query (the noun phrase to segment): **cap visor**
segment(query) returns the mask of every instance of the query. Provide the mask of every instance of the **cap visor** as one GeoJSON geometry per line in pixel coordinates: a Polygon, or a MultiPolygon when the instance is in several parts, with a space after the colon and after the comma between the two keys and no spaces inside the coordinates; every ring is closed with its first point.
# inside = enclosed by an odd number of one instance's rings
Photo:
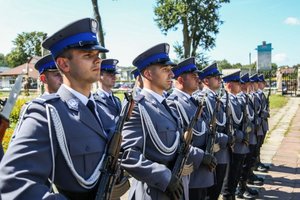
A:
{"type": "Polygon", "coordinates": [[[105,48],[100,45],[85,45],[81,47],[76,47],[76,49],[89,50],[99,50],[99,52],[104,53],[110,52],[109,51],[109,50],[105,48]]]}
{"type": "Polygon", "coordinates": [[[173,66],[177,66],[178,65],[171,61],[163,61],[165,62],[161,62],[160,64],[173,66]]]}

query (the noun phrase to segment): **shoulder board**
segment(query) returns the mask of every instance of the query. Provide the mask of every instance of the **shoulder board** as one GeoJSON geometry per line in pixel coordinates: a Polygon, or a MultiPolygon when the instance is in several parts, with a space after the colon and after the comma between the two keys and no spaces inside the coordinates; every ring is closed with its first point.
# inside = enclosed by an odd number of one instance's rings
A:
{"type": "Polygon", "coordinates": [[[34,103],[44,104],[53,100],[57,100],[61,98],[56,94],[54,93],[55,94],[44,95],[32,100],[33,104],[34,103]]]}
{"type": "Polygon", "coordinates": [[[134,97],[134,101],[139,102],[145,97],[144,95],[140,94],[138,95],[137,95],[134,97]]]}
{"type": "Polygon", "coordinates": [[[172,95],[169,95],[167,99],[170,100],[174,101],[174,100],[178,99],[178,96],[174,94],[170,94],[172,95]]]}

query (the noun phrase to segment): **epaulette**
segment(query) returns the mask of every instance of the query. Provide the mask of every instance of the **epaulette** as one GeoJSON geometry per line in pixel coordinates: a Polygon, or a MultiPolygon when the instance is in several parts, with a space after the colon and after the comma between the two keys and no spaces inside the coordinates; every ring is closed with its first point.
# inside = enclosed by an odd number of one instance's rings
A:
{"type": "Polygon", "coordinates": [[[140,102],[145,96],[141,94],[139,94],[135,96],[134,99],[135,102],[140,102]]]}
{"type": "Polygon", "coordinates": [[[60,97],[55,93],[51,94],[45,95],[38,97],[37,98],[32,100],[33,103],[45,104],[46,103],[54,100],[58,100],[60,97]]]}
{"type": "Polygon", "coordinates": [[[171,101],[177,100],[178,98],[178,96],[174,94],[170,94],[172,95],[169,95],[167,99],[171,101]]]}

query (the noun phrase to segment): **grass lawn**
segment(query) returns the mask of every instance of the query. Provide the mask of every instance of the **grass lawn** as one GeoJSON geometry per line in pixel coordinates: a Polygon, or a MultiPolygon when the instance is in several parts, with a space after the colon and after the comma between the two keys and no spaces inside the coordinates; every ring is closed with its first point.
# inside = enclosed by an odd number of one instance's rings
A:
{"type": "Polygon", "coordinates": [[[270,99],[270,109],[277,109],[283,107],[288,101],[288,97],[279,95],[271,95],[269,101],[270,99]]]}

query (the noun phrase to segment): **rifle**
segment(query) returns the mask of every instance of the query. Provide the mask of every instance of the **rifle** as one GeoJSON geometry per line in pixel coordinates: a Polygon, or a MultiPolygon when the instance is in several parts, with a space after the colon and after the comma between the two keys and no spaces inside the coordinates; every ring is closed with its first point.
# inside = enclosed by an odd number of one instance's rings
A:
{"type": "MultiPolygon", "coordinates": [[[[267,99],[267,110],[269,113],[269,105],[270,103],[269,98],[271,94],[271,87],[272,77],[272,73],[270,69],[269,80],[269,89],[267,99]]],[[[268,117],[270,117],[269,115],[268,117]]]]}
{"type": "Polygon", "coordinates": [[[256,97],[255,97],[255,93],[253,93],[253,106],[254,110],[253,108],[254,112],[254,120],[255,130],[254,128],[256,135],[259,129],[259,123],[258,118],[259,116],[256,103],[255,98],[258,98],[256,97]]]}
{"type": "MultiPolygon", "coordinates": [[[[213,112],[211,121],[210,122],[210,129],[208,139],[208,143],[205,151],[210,154],[213,155],[214,151],[214,146],[216,138],[216,132],[217,122],[216,124],[217,118],[217,114],[219,111],[221,101],[218,96],[217,98],[216,96],[216,101],[215,108],[213,112]]],[[[209,169],[212,170],[214,169],[209,169]]]]}
{"type": "Polygon", "coordinates": [[[176,176],[176,177],[180,179],[182,177],[183,173],[184,166],[188,156],[191,142],[192,142],[193,132],[193,127],[194,127],[203,111],[205,99],[206,96],[204,96],[200,102],[194,115],[191,119],[184,133],[181,137],[181,142],[177,152],[177,154],[174,166],[172,170],[172,174],[176,176]]]}
{"type": "Polygon", "coordinates": [[[9,95],[8,99],[4,100],[6,101],[1,101],[3,106],[3,108],[0,114],[0,144],[2,144],[2,141],[5,134],[6,129],[9,127],[9,117],[12,110],[14,106],[19,94],[21,90],[22,84],[23,75],[18,75],[18,76],[14,85],[9,95]]]}
{"type": "MultiPolygon", "coordinates": [[[[229,96],[228,91],[225,90],[226,98],[226,106],[225,110],[226,118],[227,121],[225,127],[225,131],[228,136],[232,138],[233,138],[233,124],[232,115],[232,111],[229,107],[229,96]]],[[[231,144],[229,144],[230,149],[231,148],[231,144]]],[[[234,142],[233,140],[232,143],[234,142]]]]}
{"type": "Polygon", "coordinates": [[[119,159],[120,148],[121,150],[122,135],[121,135],[124,123],[129,120],[134,105],[134,101],[131,93],[124,93],[126,102],[125,102],[120,114],[113,136],[108,145],[107,151],[103,163],[101,170],[100,168],[101,174],[98,183],[99,183],[96,195],[96,200],[107,200],[111,199],[116,180],[119,174],[119,170],[120,164],[119,159]]]}
{"type": "Polygon", "coordinates": [[[249,135],[252,130],[251,126],[250,125],[249,117],[248,116],[249,114],[247,110],[247,106],[249,105],[249,98],[248,94],[244,94],[246,95],[245,104],[243,111],[242,128],[243,133],[245,133],[245,138],[243,139],[243,143],[245,143],[248,147],[249,143],[249,135]]]}

